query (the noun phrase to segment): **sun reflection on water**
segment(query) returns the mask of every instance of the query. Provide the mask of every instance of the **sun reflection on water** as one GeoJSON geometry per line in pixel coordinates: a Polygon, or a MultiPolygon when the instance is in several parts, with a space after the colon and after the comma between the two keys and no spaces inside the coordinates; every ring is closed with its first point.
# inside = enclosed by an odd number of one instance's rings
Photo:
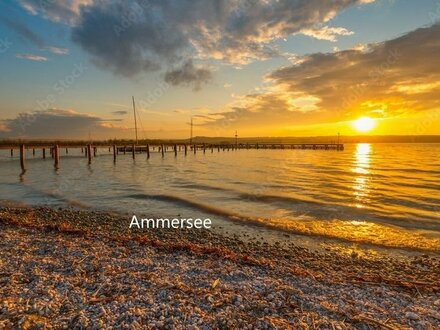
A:
{"type": "Polygon", "coordinates": [[[354,181],[352,187],[355,200],[355,206],[358,208],[363,208],[366,200],[369,194],[369,185],[370,163],[371,145],[366,143],[361,143],[356,146],[354,157],[354,166],[351,171],[359,175],[354,178],[354,181]]]}

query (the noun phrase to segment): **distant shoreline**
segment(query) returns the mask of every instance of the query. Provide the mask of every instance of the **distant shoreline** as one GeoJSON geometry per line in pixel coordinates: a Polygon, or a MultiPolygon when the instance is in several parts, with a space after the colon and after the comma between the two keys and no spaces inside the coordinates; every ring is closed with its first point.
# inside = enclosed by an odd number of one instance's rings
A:
{"type": "MultiPolygon", "coordinates": [[[[223,144],[245,143],[324,143],[338,143],[338,136],[334,136],[321,136],[299,137],[243,137],[236,140],[232,137],[196,137],[192,139],[191,143],[223,144]]],[[[365,143],[440,143],[440,135],[391,135],[381,136],[377,135],[357,136],[346,136],[340,135],[339,142],[344,144],[365,143]]],[[[22,143],[31,143],[36,145],[43,144],[54,144],[58,143],[67,144],[75,144],[82,143],[87,144],[91,142],[98,147],[100,144],[107,145],[110,143],[123,144],[133,144],[135,141],[131,139],[121,139],[95,140],[73,139],[51,138],[47,139],[27,138],[17,138],[15,139],[0,139],[0,146],[18,145],[22,143]]],[[[138,144],[184,143],[189,144],[190,139],[143,139],[138,141],[138,144]]]]}

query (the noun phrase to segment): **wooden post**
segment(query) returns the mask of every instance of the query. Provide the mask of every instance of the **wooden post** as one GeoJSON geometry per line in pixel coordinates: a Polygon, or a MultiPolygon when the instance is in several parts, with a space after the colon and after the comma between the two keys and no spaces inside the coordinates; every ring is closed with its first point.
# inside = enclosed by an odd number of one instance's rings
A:
{"type": "Polygon", "coordinates": [[[220,145],[218,145],[217,148],[218,148],[218,152],[220,152],[220,145]]]}
{"type": "Polygon", "coordinates": [[[203,152],[205,155],[206,151],[205,142],[204,144],[203,142],[203,152]]]}
{"type": "Polygon", "coordinates": [[[11,157],[13,157],[13,149],[11,147],[10,152],[11,157]]]}
{"type": "Polygon", "coordinates": [[[174,152],[176,158],[177,156],[177,146],[175,143],[174,148],[174,152]]]}
{"type": "Polygon", "coordinates": [[[164,156],[164,151],[165,153],[164,146],[162,143],[161,148],[161,152],[163,158],[164,156]]]}
{"type": "Polygon", "coordinates": [[[132,158],[135,159],[135,144],[133,144],[132,147],[132,158]]]}
{"type": "Polygon", "coordinates": [[[81,147],[81,153],[84,153],[84,148],[81,147]]]}
{"type": "Polygon", "coordinates": [[[117,152],[116,149],[117,151],[116,145],[113,145],[113,155],[114,163],[116,163],[117,156],[117,152]]]}
{"type": "Polygon", "coordinates": [[[149,144],[146,145],[147,159],[151,158],[150,157],[150,151],[149,144]]]}
{"type": "Polygon", "coordinates": [[[65,149],[66,155],[68,155],[69,151],[68,153],[68,148],[65,149]]]}
{"type": "Polygon", "coordinates": [[[35,155],[35,148],[33,148],[32,153],[34,157],[35,155]]]}
{"type": "Polygon", "coordinates": [[[97,147],[95,147],[93,148],[94,156],[95,158],[97,155],[97,147]]]}
{"type": "Polygon", "coordinates": [[[85,157],[88,157],[88,147],[83,149],[85,150],[84,151],[85,157]]]}
{"type": "Polygon", "coordinates": [[[187,144],[184,145],[185,156],[187,156],[187,144]]]}
{"type": "Polygon", "coordinates": [[[25,147],[23,143],[21,146],[20,144],[20,163],[22,171],[24,172],[26,171],[25,166],[25,147]]]}
{"type": "Polygon", "coordinates": [[[55,168],[58,168],[59,164],[59,149],[58,145],[55,145],[54,148],[54,164],[55,168]]]}
{"type": "Polygon", "coordinates": [[[196,145],[193,145],[194,150],[194,154],[196,154],[196,145]]]}
{"type": "Polygon", "coordinates": [[[46,150],[44,147],[42,150],[42,156],[44,160],[46,157],[46,150]]]}
{"type": "Polygon", "coordinates": [[[91,148],[92,148],[90,144],[88,145],[87,146],[87,151],[86,153],[88,157],[88,164],[90,165],[92,163],[91,148]]]}
{"type": "Polygon", "coordinates": [[[123,152],[125,156],[126,153],[126,145],[124,145],[123,152]]]}

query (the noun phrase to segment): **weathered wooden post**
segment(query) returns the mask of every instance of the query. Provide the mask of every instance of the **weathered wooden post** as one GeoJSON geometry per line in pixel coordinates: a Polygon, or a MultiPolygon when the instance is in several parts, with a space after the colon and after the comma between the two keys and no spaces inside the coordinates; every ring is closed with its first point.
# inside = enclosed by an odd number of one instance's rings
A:
{"type": "Polygon", "coordinates": [[[84,148],[81,147],[81,153],[84,153],[84,148]]]}
{"type": "Polygon", "coordinates": [[[175,143],[174,148],[174,152],[176,158],[177,156],[177,146],[175,143]]]}
{"type": "Polygon", "coordinates": [[[187,144],[185,144],[184,147],[185,156],[187,156],[187,144]]]}
{"type": "Polygon", "coordinates": [[[86,153],[88,158],[88,164],[90,165],[92,161],[91,151],[92,148],[90,144],[87,145],[87,149],[86,153]]]}
{"type": "Polygon", "coordinates": [[[126,145],[124,145],[123,152],[125,156],[126,153],[126,145]]]}
{"type": "Polygon", "coordinates": [[[42,150],[42,156],[44,160],[46,157],[46,150],[44,147],[42,150]]]}
{"type": "Polygon", "coordinates": [[[117,150],[116,145],[113,145],[113,155],[114,163],[116,163],[117,155],[117,150]]]}
{"type": "Polygon", "coordinates": [[[162,157],[164,157],[164,153],[165,151],[163,143],[161,146],[161,151],[162,157]]]}
{"type": "Polygon", "coordinates": [[[25,145],[23,144],[21,145],[20,146],[20,163],[22,171],[24,172],[26,171],[25,166],[25,145]]]}
{"type": "Polygon", "coordinates": [[[52,148],[54,148],[53,155],[54,153],[54,167],[57,168],[58,168],[59,164],[59,149],[58,145],[56,145],[52,148]]]}
{"type": "Polygon", "coordinates": [[[149,144],[146,145],[147,159],[151,158],[150,157],[150,151],[149,144]]]}
{"type": "Polygon", "coordinates": [[[11,147],[10,152],[11,157],[13,157],[13,147],[12,149],[11,147]]]}
{"type": "Polygon", "coordinates": [[[132,147],[132,158],[135,159],[135,144],[133,144],[132,147]]]}
{"type": "Polygon", "coordinates": [[[220,152],[220,145],[218,145],[217,148],[218,148],[218,152],[220,152]]]}
{"type": "Polygon", "coordinates": [[[66,155],[68,155],[69,151],[68,153],[68,148],[65,149],[66,155]]]}
{"type": "Polygon", "coordinates": [[[97,155],[97,147],[95,147],[93,148],[94,156],[95,158],[97,155]]]}
{"type": "Polygon", "coordinates": [[[193,146],[194,150],[194,154],[196,154],[196,145],[194,144],[193,146]]]}
{"type": "Polygon", "coordinates": [[[35,148],[33,148],[32,151],[32,155],[35,156],[35,148]]]}
{"type": "Polygon", "coordinates": [[[203,152],[205,155],[206,151],[205,142],[204,144],[203,142],[203,152]]]}

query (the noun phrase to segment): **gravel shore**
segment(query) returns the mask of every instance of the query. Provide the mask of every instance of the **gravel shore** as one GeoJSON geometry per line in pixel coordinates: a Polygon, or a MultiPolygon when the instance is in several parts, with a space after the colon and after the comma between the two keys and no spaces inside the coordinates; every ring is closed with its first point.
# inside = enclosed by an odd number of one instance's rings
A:
{"type": "Polygon", "coordinates": [[[115,214],[67,209],[2,207],[0,211],[0,329],[246,329],[440,329],[440,258],[425,255],[404,259],[393,259],[388,257],[366,258],[354,254],[350,256],[333,253],[316,253],[294,245],[284,246],[255,240],[246,242],[235,237],[222,236],[207,230],[129,230],[127,219],[115,214]]]}

